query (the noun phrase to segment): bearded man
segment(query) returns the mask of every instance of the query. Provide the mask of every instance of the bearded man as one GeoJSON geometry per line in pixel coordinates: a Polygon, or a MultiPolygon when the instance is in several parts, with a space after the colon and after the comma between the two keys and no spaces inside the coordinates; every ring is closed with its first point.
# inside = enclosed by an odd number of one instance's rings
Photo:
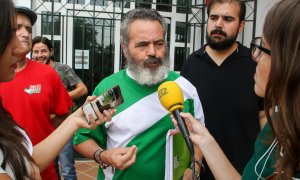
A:
{"type": "MultiPolygon", "coordinates": [[[[134,9],[125,14],[124,18],[121,25],[121,43],[124,54],[127,59],[127,68],[108,77],[98,84],[93,94],[97,96],[115,85],[119,85],[125,102],[117,108],[117,112],[110,122],[108,122],[92,131],[84,129],[79,130],[75,135],[74,142],[76,150],[88,158],[93,159],[100,164],[98,174],[98,179],[147,179],[151,180],[156,179],[164,179],[165,175],[166,137],[168,130],[175,128],[168,113],[162,106],[159,101],[157,91],[159,85],[166,81],[175,81],[181,87],[184,94],[184,111],[193,113],[199,121],[204,123],[202,107],[195,87],[189,82],[174,71],[169,71],[169,62],[165,37],[166,29],[166,24],[164,18],[156,11],[152,9],[134,9]]],[[[197,160],[201,160],[202,156],[199,150],[195,150],[197,160]]],[[[191,177],[191,173],[185,173],[186,177],[191,177]]],[[[200,169],[196,167],[199,173],[200,169]]]]}
{"type": "MultiPolygon", "coordinates": [[[[207,7],[207,13],[208,17],[206,33],[207,44],[200,49],[189,56],[182,69],[181,75],[186,78],[197,88],[198,94],[201,100],[205,117],[206,126],[223,150],[228,158],[240,174],[253,153],[255,140],[260,128],[264,126],[265,121],[262,109],[262,99],[256,96],[254,89],[254,77],[256,64],[251,58],[249,49],[236,41],[238,34],[243,31],[245,24],[244,20],[246,8],[245,3],[239,0],[211,0],[207,7]]],[[[207,170],[201,177],[201,179],[208,180],[214,179],[207,165],[204,163],[207,170]]]]}

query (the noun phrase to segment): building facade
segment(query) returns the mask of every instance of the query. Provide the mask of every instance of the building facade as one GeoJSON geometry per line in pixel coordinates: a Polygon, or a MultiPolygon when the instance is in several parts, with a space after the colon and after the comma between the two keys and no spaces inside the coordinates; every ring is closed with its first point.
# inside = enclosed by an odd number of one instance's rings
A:
{"type": "MultiPolygon", "coordinates": [[[[129,10],[140,7],[151,8],[157,9],[165,18],[168,25],[166,37],[168,45],[169,54],[172,70],[180,71],[183,62],[189,54],[198,49],[205,43],[205,33],[207,16],[206,13],[206,0],[139,0],[135,1],[131,0],[15,0],[16,5],[29,7],[38,14],[38,19],[33,29],[33,37],[37,36],[45,36],[53,41],[56,61],[67,64],[73,68],[87,86],[90,94],[96,85],[105,77],[124,68],[125,60],[121,52],[120,39],[120,25],[122,16],[129,10]]],[[[274,0],[247,0],[246,25],[244,32],[239,35],[238,40],[249,47],[250,42],[256,34],[257,29],[261,30],[261,11],[263,11],[273,4],[274,0]],[[256,18],[258,14],[260,17],[256,18]]]]}

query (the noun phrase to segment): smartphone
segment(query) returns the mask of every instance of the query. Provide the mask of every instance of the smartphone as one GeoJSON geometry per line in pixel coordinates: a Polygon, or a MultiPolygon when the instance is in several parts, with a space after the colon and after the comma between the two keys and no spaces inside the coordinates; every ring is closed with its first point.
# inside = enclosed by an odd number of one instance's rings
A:
{"type": "Polygon", "coordinates": [[[85,114],[89,124],[90,124],[89,118],[89,114],[92,114],[93,118],[97,120],[98,119],[95,112],[99,110],[102,114],[104,110],[113,109],[114,109],[118,106],[124,102],[120,87],[117,85],[115,86],[109,89],[103,93],[94,100],[87,104],[82,107],[83,110],[85,114]]]}

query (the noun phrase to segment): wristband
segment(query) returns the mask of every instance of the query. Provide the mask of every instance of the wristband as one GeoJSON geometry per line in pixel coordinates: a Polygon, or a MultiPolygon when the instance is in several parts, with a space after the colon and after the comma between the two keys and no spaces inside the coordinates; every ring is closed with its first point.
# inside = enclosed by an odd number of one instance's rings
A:
{"type": "Polygon", "coordinates": [[[99,163],[101,168],[103,169],[107,169],[105,168],[109,167],[109,165],[103,162],[100,157],[102,152],[106,151],[105,150],[100,148],[94,152],[94,158],[95,162],[99,163]]]}
{"type": "MultiPolygon", "coordinates": [[[[205,171],[205,167],[201,160],[195,160],[195,164],[197,164],[198,165],[200,169],[200,173],[198,173],[196,170],[195,173],[196,177],[198,178],[200,175],[201,173],[202,175],[205,171]]],[[[191,161],[189,168],[192,169],[192,163],[191,161]]]]}
{"type": "Polygon", "coordinates": [[[205,167],[201,160],[195,160],[195,164],[197,164],[198,165],[200,169],[200,173],[203,174],[205,171],[205,167]]]}

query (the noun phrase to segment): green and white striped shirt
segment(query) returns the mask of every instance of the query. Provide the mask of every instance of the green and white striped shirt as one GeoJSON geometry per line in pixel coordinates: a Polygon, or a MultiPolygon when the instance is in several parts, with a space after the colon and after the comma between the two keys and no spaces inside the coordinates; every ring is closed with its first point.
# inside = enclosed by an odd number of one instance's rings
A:
{"type": "Polygon", "coordinates": [[[184,112],[189,112],[195,116],[195,118],[204,123],[204,117],[202,107],[195,87],[188,81],[175,72],[169,71],[166,79],[162,82],[154,86],[141,85],[127,75],[125,69],[106,78],[97,85],[93,94],[97,96],[115,85],[119,85],[125,102],[117,108],[117,112],[114,116],[111,121],[99,126],[94,130],[81,129],[74,135],[74,144],[78,144],[92,138],[103,148],[112,149],[110,148],[137,146],[138,149],[136,161],[133,165],[122,171],[116,170],[113,175],[111,168],[103,169],[99,168],[98,175],[98,179],[142,179],[157,180],[164,179],[165,173],[165,157],[166,135],[169,129],[175,129],[170,117],[168,111],[163,108],[159,101],[157,90],[159,85],[166,81],[174,81],[179,85],[183,92],[184,96],[184,112]]]}

